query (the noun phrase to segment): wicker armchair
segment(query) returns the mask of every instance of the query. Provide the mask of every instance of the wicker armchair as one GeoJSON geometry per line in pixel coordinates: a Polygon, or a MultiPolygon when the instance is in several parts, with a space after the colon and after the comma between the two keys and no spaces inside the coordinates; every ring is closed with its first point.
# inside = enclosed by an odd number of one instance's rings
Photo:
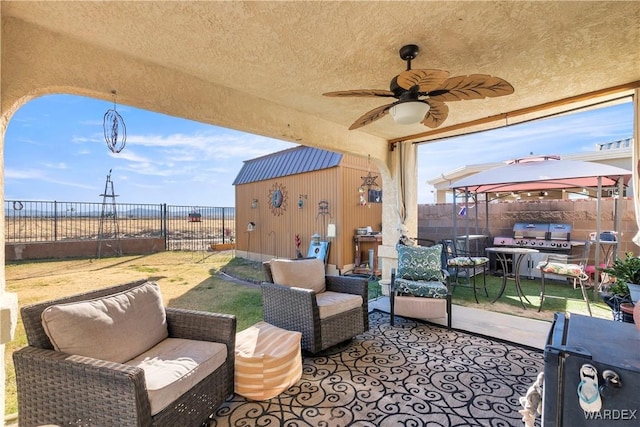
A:
{"type": "Polygon", "coordinates": [[[41,315],[46,308],[54,304],[78,302],[112,295],[138,286],[143,282],[135,282],[28,306],[22,307],[21,314],[29,345],[14,353],[18,397],[19,419],[20,426],[32,426],[48,424],[63,425],[140,426],[197,426],[205,422],[218,406],[234,393],[234,369],[236,320],[234,316],[169,308],[165,309],[169,337],[223,343],[227,348],[226,360],[210,374],[159,412],[152,416],[145,380],[145,374],[142,368],[75,355],[53,350],[53,346],[42,325],[41,315]]]}
{"type": "MultiPolygon", "coordinates": [[[[302,333],[302,349],[312,353],[316,353],[349,339],[368,330],[369,326],[368,313],[368,283],[366,279],[362,278],[339,276],[325,276],[326,291],[360,296],[362,301],[360,306],[323,318],[321,316],[316,294],[307,289],[274,284],[270,261],[263,264],[267,281],[261,284],[264,319],[268,323],[290,331],[297,331],[302,333]]],[[[295,263],[307,262],[303,260],[295,263]]]]}

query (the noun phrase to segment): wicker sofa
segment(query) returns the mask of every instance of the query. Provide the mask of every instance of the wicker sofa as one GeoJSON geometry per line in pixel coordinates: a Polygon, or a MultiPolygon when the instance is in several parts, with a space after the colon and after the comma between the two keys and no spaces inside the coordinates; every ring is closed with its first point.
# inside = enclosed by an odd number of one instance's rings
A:
{"type": "Polygon", "coordinates": [[[263,264],[267,281],[261,284],[264,317],[265,321],[286,330],[302,332],[302,349],[312,353],[317,353],[369,330],[368,309],[368,281],[363,278],[324,275],[324,262],[314,258],[298,260],[272,260],[263,264]],[[272,271],[272,263],[287,268],[297,270],[299,279],[283,280],[273,279],[278,275],[276,271],[272,271]],[[328,305],[332,296],[338,299],[344,298],[350,300],[346,309],[338,312],[328,305]],[[317,289],[312,289],[311,283],[315,283],[317,289]],[[325,315],[327,307],[331,314],[325,315]],[[352,301],[358,301],[356,306],[352,301]]]}
{"type": "Polygon", "coordinates": [[[29,345],[14,353],[20,426],[55,425],[136,426],[197,426],[205,422],[217,407],[234,393],[234,355],[236,320],[234,316],[162,307],[161,295],[153,296],[155,283],[139,281],[23,307],[21,313],[29,345]],[[166,330],[161,330],[160,342],[138,357],[161,365],[150,368],[142,362],[113,362],[119,358],[129,357],[126,352],[137,352],[136,346],[151,339],[150,325],[156,322],[159,305],[166,330]],[[87,325],[101,317],[123,329],[133,326],[130,330],[113,333],[102,326],[99,333],[89,327],[69,327],[69,318],[86,309],[87,303],[97,314],[90,312],[87,325]],[[86,356],[96,351],[106,355],[110,360],[86,356]],[[71,354],[54,348],[78,350],[71,354]],[[169,374],[162,360],[169,360],[169,374]],[[82,342],[82,334],[94,340],[82,342]],[[103,307],[116,309],[105,314],[103,307]],[[192,365],[181,366],[182,358],[192,365]],[[157,381],[171,384],[153,384],[149,381],[157,381]],[[153,351],[160,352],[154,359],[153,351]],[[154,317],[147,316],[150,311],[154,317]]]}

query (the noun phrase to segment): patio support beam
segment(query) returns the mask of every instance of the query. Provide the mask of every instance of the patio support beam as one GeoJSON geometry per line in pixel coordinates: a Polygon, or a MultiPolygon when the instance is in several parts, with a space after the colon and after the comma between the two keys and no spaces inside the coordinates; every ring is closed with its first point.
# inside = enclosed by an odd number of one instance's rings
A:
{"type": "MultiPolygon", "coordinates": [[[[516,110],[510,112],[498,114],[438,129],[389,140],[389,144],[394,144],[403,141],[414,141],[414,143],[426,142],[434,137],[438,135],[443,135],[443,137],[454,136],[465,134],[459,130],[472,128],[493,123],[495,124],[479,130],[489,130],[511,125],[518,124],[518,122],[508,122],[514,118],[529,115],[534,115],[545,111],[560,110],[564,107],[575,104],[584,104],[583,107],[587,107],[589,102],[598,99],[602,100],[614,98],[617,95],[625,96],[630,96],[631,92],[640,88],[640,80],[628,83],[566,98],[516,110]],[[424,139],[424,141],[415,141],[418,139],[424,139]]],[[[537,119],[547,116],[543,114],[538,114],[537,119]]],[[[559,111],[553,114],[558,114],[563,111],[559,111]]]]}

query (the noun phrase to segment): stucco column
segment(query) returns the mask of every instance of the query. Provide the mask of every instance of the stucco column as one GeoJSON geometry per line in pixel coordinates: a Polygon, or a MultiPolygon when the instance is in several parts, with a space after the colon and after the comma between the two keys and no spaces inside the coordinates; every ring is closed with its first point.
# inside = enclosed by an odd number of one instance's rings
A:
{"type": "MultiPolygon", "coordinates": [[[[3,243],[0,247],[0,261],[3,267],[0,270],[0,354],[2,362],[0,365],[0,395],[2,402],[0,409],[0,425],[4,425],[5,413],[5,401],[6,397],[5,382],[6,377],[5,366],[5,354],[6,344],[13,339],[14,334],[17,321],[18,307],[18,303],[16,294],[6,292],[5,272],[4,268],[5,254],[5,246],[3,243]]],[[[4,156],[0,156],[0,204],[4,207],[4,156]]],[[[0,152],[4,152],[4,139],[8,118],[3,114],[0,120],[0,152]]],[[[0,241],[4,243],[5,239],[4,232],[5,228],[4,224],[5,220],[4,213],[0,217],[0,241]]]]}
{"type": "MultiPolygon", "coordinates": [[[[634,121],[633,136],[632,159],[632,169],[633,173],[631,183],[633,190],[633,199],[637,224],[640,230],[640,101],[638,97],[640,96],[640,89],[636,89],[633,103],[633,113],[634,121]]],[[[632,241],[638,246],[640,246],[640,231],[633,237],[632,241]]]]}
{"type": "MultiPolygon", "coordinates": [[[[18,303],[16,294],[6,292],[5,271],[4,267],[5,261],[5,217],[3,213],[0,217],[0,251],[0,261],[2,265],[0,269],[0,355],[1,359],[0,368],[0,396],[1,400],[0,413],[0,426],[4,426],[5,414],[6,398],[5,379],[6,381],[5,358],[6,343],[12,340],[14,335],[18,312],[18,303]]],[[[0,111],[0,153],[4,153],[4,139],[9,118],[13,114],[9,111],[0,111]]],[[[4,154],[0,158],[0,204],[4,207],[4,154]]],[[[0,99],[2,99],[2,83],[2,79],[0,78],[0,99]]],[[[0,31],[0,50],[2,45],[2,41],[1,37],[2,31],[0,31]]],[[[2,75],[2,69],[0,64],[0,76],[2,75]]],[[[0,12],[0,23],[2,17],[0,12]]]]}
{"type": "Polygon", "coordinates": [[[383,243],[378,250],[379,258],[382,269],[382,279],[389,279],[392,268],[397,267],[397,254],[396,245],[401,235],[399,226],[404,222],[407,237],[418,238],[417,197],[417,150],[415,145],[410,142],[397,143],[391,154],[389,162],[390,175],[383,174],[383,209],[382,213],[383,233],[383,243]]]}

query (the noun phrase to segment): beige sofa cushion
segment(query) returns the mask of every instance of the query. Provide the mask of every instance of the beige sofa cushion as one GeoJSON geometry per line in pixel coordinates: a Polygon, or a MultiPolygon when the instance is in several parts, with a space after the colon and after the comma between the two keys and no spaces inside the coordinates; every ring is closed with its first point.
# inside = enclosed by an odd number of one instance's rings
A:
{"type": "Polygon", "coordinates": [[[363,300],[361,296],[357,295],[327,291],[316,295],[316,299],[318,307],[319,315],[320,319],[325,319],[334,315],[356,308],[362,308],[363,300]]]}
{"type": "Polygon", "coordinates": [[[274,282],[276,284],[292,287],[310,289],[316,293],[324,292],[326,288],[325,279],[325,266],[322,260],[315,258],[311,259],[290,260],[286,259],[271,259],[270,264],[271,270],[274,282]]]}
{"type": "Polygon", "coordinates": [[[148,282],[123,292],[96,299],[50,306],[43,311],[42,316],[43,328],[57,351],[120,363],[126,362],[157,344],[168,336],[166,316],[159,287],[156,283],[148,282]]]}
{"type": "Polygon", "coordinates": [[[148,350],[125,364],[143,369],[145,373],[145,380],[151,408],[151,414],[155,415],[213,372],[224,363],[227,357],[227,349],[225,344],[213,342],[191,340],[176,338],[167,338],[148,350]]]}

